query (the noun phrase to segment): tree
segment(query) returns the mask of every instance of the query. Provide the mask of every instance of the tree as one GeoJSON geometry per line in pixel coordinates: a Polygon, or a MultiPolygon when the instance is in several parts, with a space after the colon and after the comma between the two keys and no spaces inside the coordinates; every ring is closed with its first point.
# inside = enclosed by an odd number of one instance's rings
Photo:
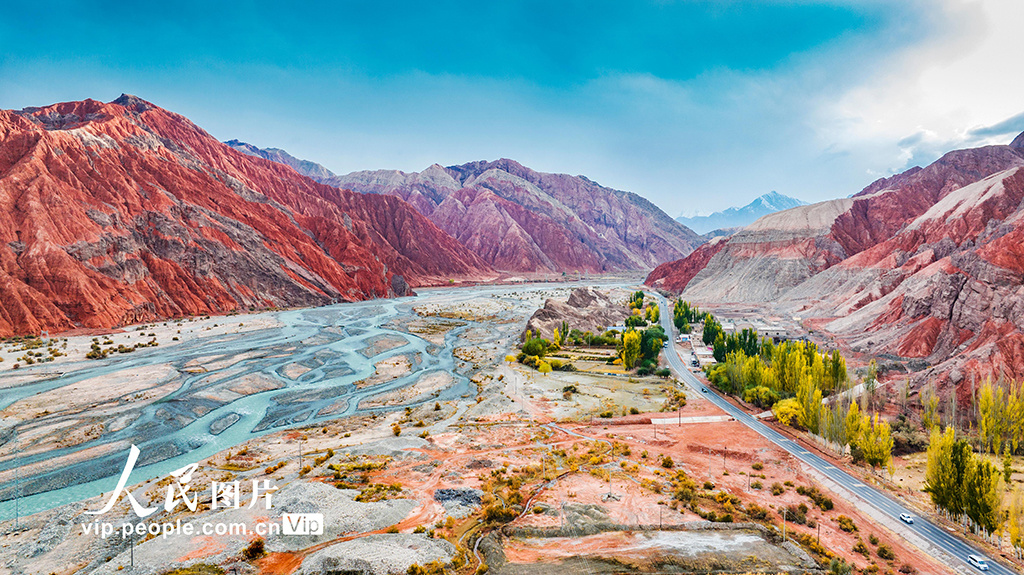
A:
{"type": "Polygon", "coordinates": [[[1010,537],[1011,544],[1018,549],[1024,547],[1024,495],[1019,485],[1014,491],[1008,511],[1008,521],[1007,530],[1010,537]]]}
{"type": "Polygon", "coordinates": [[[975,457],[972,454],[964,488],[964,496],[963,501],[966,514],[978,525],[990,533],[996,531],[1002,523],[1001,496],[1001,476],[996,467],[990,461],[975,457]]]}
{"type": "Polygon", "coordinates": [[[796,396],[801,408],[800,419],[801,424],[809,431],[814,434],[818,434],[820,429],[819,425],[821,410],[821,400],[822,396],[821,391],[815,384],[810,374],[805,374],[798,386],[796,396]]]}
{"type": "Polygon", "coordinates": [[[552,347],[556,349],[560,348],[560,343],[562,340],[562,335],[557,327],[554,330],[552,340],[552,347]]]}
{"type": "Polygon", "coordinates": [[[632,369],[636,364],[640,357],[641,345],[641,336],[639,332],[631,329],[623,334],[623,340],[622,358],[623,364],[626,369],[632,369]]]}
{"type": "Polygon", "coordinates": [[[552,366],[548,363],[544,361],[540,361],[537,369],[539,372],[546,375],[552,371],[552,366]]]}
{"type": "Polygon", "coordinates": [[[1003,474],[1004,482],[1009,486],[1012,476],[1013,469],[1012,466],[1012,457],[1008,443],[1004,448],[1003,453],[1003,474]]]}
{"type": "Polygon", "coordinates": [[[929,494],[933,504],[939,508],[948,510],[957,506],[959,501],[958,488],[956,481],[956,472],[954,468],[952,458],[955,441],[955,432],[950,426],[942,433],[937,427],[932,429],[927,455],[927,462],[925,483],[923,491],[929,494]]]}
{"type": "Polygon", "coordinates": [[[928,383],[922,390],[921,394],[923,411],[922,416],[922,421],[926,430],[930,432],[939,425],[938,408],[938,398],[933,383],[928,383]]]}
{"type": "Polygon", "coordinates": [[[997,385],[993,385],[991,379],[986,379],[980,391],[978,402],[979,415],[978,422],[979,435],[983,443],[984,450],[998,453],[1001,449],[1007,422],[1006,413],[1006,404],[1003,390],[997,385]]]}
{"type": "Polygon", "coordinates": [[[778,421],[784,425],[791,425],[795,422],[799,422],[799,418],[802,411],[800,404],[795,398],[789,398],[780,401],[775,404],[772,409],[774,415],[778,421]]]}
{"type": "Polygon", "coordinates": [[[539,338],[535,338],[527,341],[523,346],[522,351],[528,356],[532,356],[543,357],[549,347],[549,343],[547,340],[539,338]]]}
{"type": "Polygon", "coordinates": [[[856,402],[851,402],[850,406],[845,418],[844,435],[842,443],[846,445],[852,444],[856,442],[860,436],[863,420],[861,416],[859,407],[856,402]]]}
{"type": "Polygon", "coordinates": [[[874,467],[886,467],[890,461],[893,444],[890,425],[876,413],[873,419],[865,416],[865,424],[861,431],[861,437],[858,443],[866,462],[874,467]]]}

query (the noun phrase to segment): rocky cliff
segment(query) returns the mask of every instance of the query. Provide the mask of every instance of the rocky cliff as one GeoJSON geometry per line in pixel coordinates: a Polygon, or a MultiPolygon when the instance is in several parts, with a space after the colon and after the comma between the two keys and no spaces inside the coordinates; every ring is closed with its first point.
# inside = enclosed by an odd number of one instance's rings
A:
{"type": "Polygon", "coordinates": [[[216,313],[253,306],[298,306],[406,294],[411,286],[448,282],[449,278],[477,280],[495,277],[489,266],[397,197],[361,195],[319,184],[278,163],[236,152],[182,117],[129,95],[108,103],[89,100],[0,113],[0,335],[66,330],[78,327],[101,328],[190,314],[216,313]]]}
{"type": "Polygon", "coordinates": [[[809,319],[857,351],[921,359],[934,366],[918,378],[940,374],[957,383],[969,376],[1002,375],[1024,376],[1024,253],[1020,247],[1024,232],[1024,134],[1011,144],[950,152],[931,165],[878,181],[851,198],[788,210],[764,218],[733,236],[703,266],[696,253],[647,280],[652,285],[668,286],[699,302],[752,301],[777,303],[781,311],[809,319]],[[823,217],[814,225],[806,225],[808,208],[816,208],[823,217]]]}
{"type": "MultiPolygon", "coordinates": [[[[517,273],[597,272],[647,269],[687,255],[705,240],[640,196],[604,187],[584,177],[536,172],[511,160],[503,159],[492,162],[480,161],[448,168],[435,164],[420,172],[407,173],[394,170],[363,171],[340,176],[320,177],[302,167],[309,175],[328,185],[367,193],[399,196],[496,269],[517,273]]],[[[263,150],[232,140],[236,149],[294,165],[295,159],[274,149],[263,150]]]]}
{"type": "Polygon", "coordinates": [[[544,307],[536,311],[527,322],[526,329],[535,337],[552,338],[555,328],[560,329],[563,321],[567,323],[570,329],[577,329],[583,332],[589,331],[595,334],[602,334],[608,327],[621,324],[629,315],[626,305],[613,303],[606,295],[591,288],[575,288],[565,302],[554,299],[546,300],[544,307]]]}

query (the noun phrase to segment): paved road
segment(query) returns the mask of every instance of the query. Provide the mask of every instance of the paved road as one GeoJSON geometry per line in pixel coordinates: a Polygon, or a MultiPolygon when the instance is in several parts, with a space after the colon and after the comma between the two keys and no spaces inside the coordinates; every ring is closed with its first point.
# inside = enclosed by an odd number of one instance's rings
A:
{"type": "MultiPolygon", "coordinates": [[[[702,384],[690,371],[675,351],[674,346],[670,345],[671,352],[666,354],[672,371],[696,393],[703,396],[735,418],[847,490],[881,513],[899,522],[900,513],[908,513],[915,517],[914,525],[902,525],[905,530],[910,531],[931,545],[933,549],[924,549],[941,563],[952,569],[966,573],[980,572],[966,563],[967,554],[986,555],[946,530],[917,515],[909,508],[903,506],[879,490],[862,482],[806,449],[798,443],[786,437],[727,401],[709,387],[707,392],[701,392],[702,384]],[[941,552],[949,555],[944,557],[941,552]]],[[[658,296],[662,327],[675,341],[675,332],[671,304],[664,297],[658,296]]],[[[989,559],[990,574],[1012,575],[1016,572],[989,559]]]]}

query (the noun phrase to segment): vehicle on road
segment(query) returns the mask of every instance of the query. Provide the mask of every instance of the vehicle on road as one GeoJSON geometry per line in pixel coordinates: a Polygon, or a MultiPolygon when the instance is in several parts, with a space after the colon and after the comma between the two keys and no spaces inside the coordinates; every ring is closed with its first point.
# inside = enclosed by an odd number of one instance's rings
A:
{"type": "Polygon", "coordinates": [[[707,391],[706,387],[702,387],[701,390],[703,393],[707,393],[707,391]]]}
{"type": "Polygon", "coordinates": [[[913,518],[910,514],[906,513],[902,513],[901,515],[900,513],[900,520],[907,524],[911,524],[915,523],[913,518]]]}
{"type": "Polygon", "coordinates": [[[989,567],[985,559],[977,555],[971,554],[968,557],[968,563],[982,571],[988,571],[989,567]]]}

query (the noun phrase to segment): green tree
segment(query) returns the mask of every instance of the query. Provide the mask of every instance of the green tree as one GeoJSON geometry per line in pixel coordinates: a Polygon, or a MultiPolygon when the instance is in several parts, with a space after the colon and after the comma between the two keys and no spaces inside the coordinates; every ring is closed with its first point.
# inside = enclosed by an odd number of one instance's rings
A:
{"type": "Polygon", "coordinates": [[[990,533],[996,531],[1002,523],[1003,516],[1001,506],[1002,502],[1001,491],[1001,475],[995,466],[989,461],[976,457],[972,454],[965,482],[963,500],[966,514],[978,525],[990,533]]]}
{"type": "Polygon", "coordinates": [[[550,344],[547,340],[540,338],[534,338],[526,342],[523,346],[522,351],[528,356],[532,356],[543,357],[547,350],[550,344]]]}

